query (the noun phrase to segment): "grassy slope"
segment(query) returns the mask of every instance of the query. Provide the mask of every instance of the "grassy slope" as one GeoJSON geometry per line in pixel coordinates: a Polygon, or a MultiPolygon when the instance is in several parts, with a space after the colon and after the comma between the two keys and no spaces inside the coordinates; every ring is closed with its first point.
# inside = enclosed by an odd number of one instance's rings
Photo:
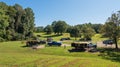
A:
{"type": "Polygon", "coordinates": [[[80,52],[76,52],[70,53],[69,54],[68,49],[72,49],[69,47],[68,46],[65,50],[63,47],[47,47],[43,49],[34,50],[30,48],[24,48],[20,46],[24,46],[25,45],[20,43],[22,42],[18,41],[16,42],[8,42],[0,43],[0,60],[3,60],[1,61],[0,62],[0,67],[8,67],[15,66],[28,67],[26,66],[31,67],[37,66],[40,67],[68,67],[90,67],[88,66],[93,67],[105,67],[107,66],[116,67],[114,66],[118,67],[120,64],[116,62],[113,62],[109,60],[101,59],[102,58],[97,55],[100,53],[96,53],[80,52]],[[89,64],[86,64],[87,63],[89,64]]]}
{"type": "Polygon", "coordinates": [[[102,38],[102,35],[98,34],[97,34],[93,36],[92,39],[94,43],[101,41],[108,39],[109,38],[102,38]]]}
{"type": "MultiPolygon", "coordinates": [[[[32,48],[22,47],[23,46],[26,44],[22,44],[20,41],[16,41],[14,42],[6,42],[0,43],[0,67],[14,67],[12,66],[16,67],[20,66],[21,67],[119,67],[120,65],[120,63],[118,62],[114,62],[110,60],[102,59],[103,58],[99,56],[98,57],[99,53],[95,53],[81,52],[74,52],[70,53],[68,50],[73,48],[69,47],[68,46],[65,50],[63,47],[46,47],[42,49],[33,50],[32,48]]],[[[60,37],[56,37],[54,38],[59,40],[61,37],[65,37],[63,36],[58,36],[60,37]]],[[[102,40],[101,38],[100,40],[102,40]]]]}
{"type": "Polygon", "coordinates": [[[59,41],[62,37],[69,37],[71,36],[67,33],[62,34],[64,35],[60,35],[48,34],[50,35],[43,33],[35,33],[35,35],[41,35],[40,39],[46,39],[47,37],[51,37],[55,40],[59,41]]]}

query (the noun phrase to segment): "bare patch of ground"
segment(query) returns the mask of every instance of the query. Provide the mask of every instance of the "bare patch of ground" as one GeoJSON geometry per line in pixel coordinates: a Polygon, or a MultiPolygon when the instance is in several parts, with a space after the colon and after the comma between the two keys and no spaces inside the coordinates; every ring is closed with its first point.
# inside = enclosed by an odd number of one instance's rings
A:
{"type": "Polygon", "coordinates": [[[104,44],[101,42],[97,42],[97,47],[101,47],[108,48],[115,48],[115,44],[109,45],[111,44],[107,45],[109,44],[104,44]]]}
{"type": "Polygon", "coordinates": [[[45,45],[38,45],[40,46],[34,45],[36,46],[32,46],[32,50],[33,49],[45,48],[45,45]]]}
{"type": "Polygon", "coordinates": [[[45,48],[45,45],[39,45],[41,46],[37,46],[37,48],[45,48]]]}
{"type": "Polygon", "coordinates": [[[72,46],[69,44],[63,44],[60,46],[72,46]]]}

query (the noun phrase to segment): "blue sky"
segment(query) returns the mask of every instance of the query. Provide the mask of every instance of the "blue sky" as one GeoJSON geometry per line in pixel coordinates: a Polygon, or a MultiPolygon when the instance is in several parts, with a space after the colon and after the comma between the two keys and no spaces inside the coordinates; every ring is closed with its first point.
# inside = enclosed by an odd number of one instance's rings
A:
{"type": "Polygon", "coordinates": [[[90,22],[93,23],[103,23],[101,24],[105,23],[105,22],[110,15],[111,17],[111,14],[118,11],[119,9],[120,11],[120,0],[0,0],[2,2],[4,2],[9,5],[14,5],[16,3],[20,4],[21,6],[25,8],[28,7],[32,8],[35,14],[35,22],[36,26],[45,26],[52,23],[53,21],[58,20],[62,20],[67,22],[68,24],[73,25],[81,24],[90,22]]]}

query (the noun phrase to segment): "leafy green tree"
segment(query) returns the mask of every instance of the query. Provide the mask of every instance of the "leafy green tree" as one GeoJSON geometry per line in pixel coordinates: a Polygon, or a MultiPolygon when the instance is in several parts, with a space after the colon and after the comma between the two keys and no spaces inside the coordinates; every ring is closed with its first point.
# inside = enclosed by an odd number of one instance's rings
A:
{"type": "Polygon", "coordinates": [[[95,33],[94,29],[93,29],[90,27],[86,25],[83,25],[82,29],[81,30],[83,36],[85,40],[90,39],[91,39],[91,38],[95,33]]]}
{"type": "Polygon", "coordinates": [[[61,34],[66,31],[67,27],[67,25],[65,21],[59,21],[61,20],[57,21],[54,21],[52,24],[53,30],[55,34],[58,33],[56,34],[61,34]]]}
{"type": "Polygon", "coordinates": [[[8,19],[9,21],[9,16],[8,16],[4,13],[6,13],[4,10],[0,9],[0,34],[1,40],[3,38],[4,40],[6,33],[6,29],[9,24],[8,19]]]}
{"type": "Polygon", "coordinates": [[[103,25],[101,24],[92,24],[92,28],[94,29],[96,33],[100,33],[100,31],[103,25]]]}
{"type": "Polygon", "coordinates": [[[18,5],[20,4],[16,4],[13,6],[9,6],[4,3],[5,2],[0,2],[0,40],[19,40],[28,38],[32,37],[34,29],[34,14],[31,8],[27,8],[23,9],[22,6],[18,5]]]}
{"type": "Polygon", "coordinates": [[[51,25],[47,25],[44,29],[44,30],[46,33],[47,34],[52,34],[53,30],[52,31],[52,26],[51,25]]]}
{"type": "Polygon", "coordinates": [[[56,34],[57,32],[57,28],[56,30],[55,26],[57,22],[58,21],[53,21],[51,25],[54,33],[56,34]]]}
{"type": "Polygon", "coordinates": [[[9,17],[9,25],[6,29],[7,33],[6,31],[6,39],[8,40],[12,40],[15,35],[15,33],[16,33],[14,29],[15,29],[15,20],[16,12],[17,12],[13,6],[8,6],[7,13],[6,13],[9,17]]]}
{"type": "Polygon", "coordinates": [[[32,9],[30,8],[26,8],[25,11],[25,16],[23,16],[23,21],[24,19],[23,23],[24,33],[26,37],[32,37],[32,33],[33,33],[35,29],[34,25],[35,27],[34,20],[34,13],[32,9]],[[30,34],[31,32],[31,36],[30,34]]]}
{"type": "Polygon", "coordinates": [[[8,8],[8,5],[5,4],[7,3],[1,2],[0,3],[0,9],[5,10],[8,8]]]}
{"type": "Polygon", "coordinates": [[[68,24],[66,32],[69,33],[70,33],[72,28],[74,27],[69,25],[68,24]]]}
{"type": "Polygon", "coordinates": [[[39,27],[35,27],[35,32],[37,33],[44,32],[44,27],[42,26],[37,26],[39,27]]]}
{"type": "Polygon", "coordinates": [[[83,24],[79,27],[81,27],[85,25],[93,29],[95,29],[93,30],[97,33],[100,33],[100,30],[102,26],[102,24],[93,24],[90,22],[88,23],[83,24]]]}
{"type": "Polygon", "coordinates": [[[75,41],[77,38],[77,37],[81,37],[80,28],[79,30],[78,26],[73,26],[72,28],[71,26],[70,35],[71,37],[75,37],[75,41]]]}
{"type": "Polygon", "coordinates": [[[9,21],[9,16],[6,15],[4,10],[1,10],[0,8],[0,29],[6,30],[5,29],[9,24],[8,19],[9,21]]]}
{"type": "Polygon", "coordinates": [[[89,22],[89,23],[84,24],[84,25],[88,25],[87,26],[92,28],[92,30],[93,28],[96,33],[99,33],[102,26],[102,24],[93,24],[89,22]]]}
{"type": "Polygon", "coordinates": [[[113,39],[115,43],[115,45],[116,47],[114,48],[118,49],[118,43],[117,43],[120,36],[119,32],[120,34],[120,12],[117,13],[114,13],[110,16],[112,17],[109,17],[107,21],[104,25],[102,29],[102,33],[111,39],[113,39]]]}
{"type": "Polygon", "coordinates": [[[21,30],[22,26],[21,19],[22,15],[25,13],[22,7],[23,6],[18,5],[20,4],[15,4],[14,7],[17,12],[16,11],[15,22],[15,31],[18,33],[22,33],[24,31],[21,30]]]}

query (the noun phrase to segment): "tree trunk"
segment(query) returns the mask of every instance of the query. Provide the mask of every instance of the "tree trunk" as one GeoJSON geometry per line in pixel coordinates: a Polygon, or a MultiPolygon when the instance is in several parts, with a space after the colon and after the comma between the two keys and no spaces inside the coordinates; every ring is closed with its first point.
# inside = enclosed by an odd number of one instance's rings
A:
{"type": "Polygon", "coordinates": [[[115,48],[118,49],[117,38],[114,38],[115,44],[115,48]]]}

